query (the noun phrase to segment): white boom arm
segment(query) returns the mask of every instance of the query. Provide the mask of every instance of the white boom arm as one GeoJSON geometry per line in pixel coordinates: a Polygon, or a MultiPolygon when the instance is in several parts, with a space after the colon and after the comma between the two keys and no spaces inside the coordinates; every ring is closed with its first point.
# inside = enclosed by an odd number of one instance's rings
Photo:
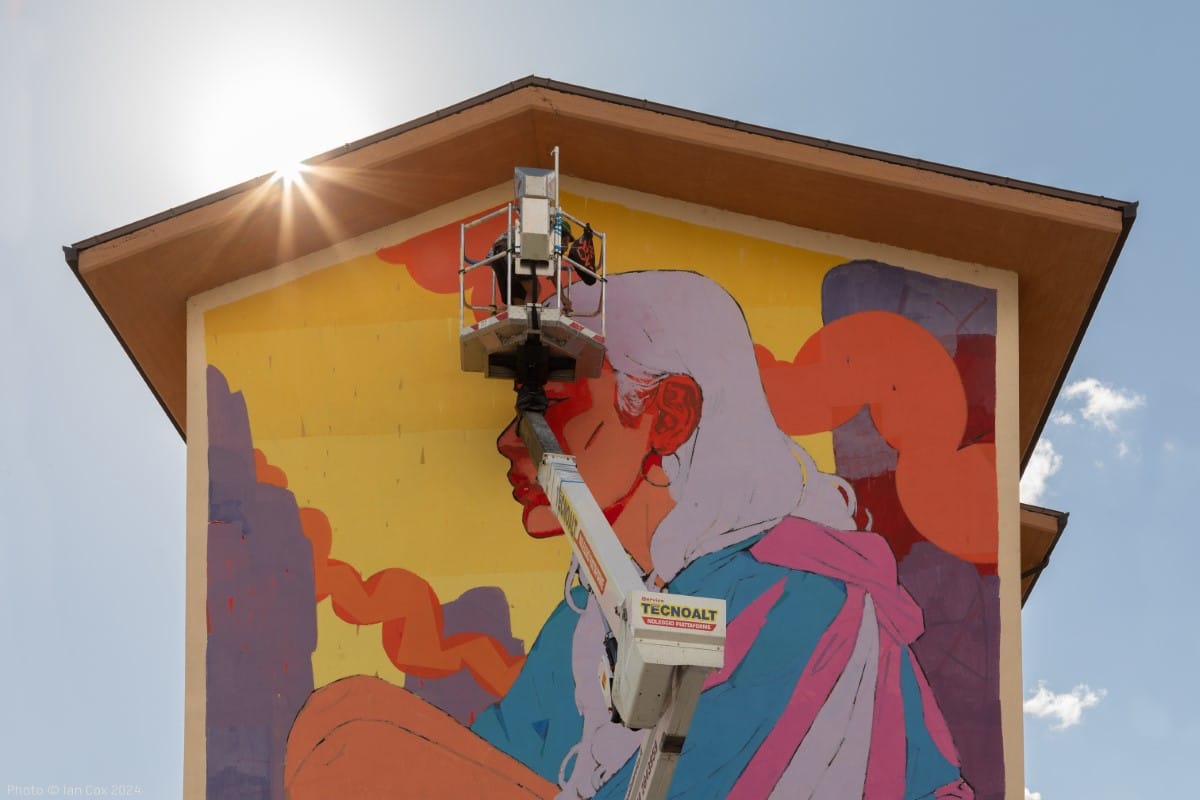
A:
{"type": "Polygon", "coordinates": [[[643,742],[626,796],[635,800],[664,800],[708,673],[723,666],[726,623],[725,601],[649,591],[577,469],[574,457],[566,454],[540,412],[546,408],[545,381],[598,376],[604,358],[606,255],[603,232],[598,234],[601,247],[598,263],[590,244],[595,233],[587,222],[578,243],[587,243],[578,260],[563,252],[570,228],[558,197],[559,164],[556,146],[553,170],[518,167],[514,172],[516,202],[460,226],[459,267],[460,345],[462,369],[516,381],[520,434],[538,468],[538,478],[580,564],[580,580],[597,601],[610,635],[604,642],[607,657],[597,666],[612,718],[633,730],[652,729],[643,742]],[[471,262],[466,256],[467,229],[506,213],[508,226],[486,259],[471,262]],[[595,310],[572,309],[568,294],[570,269],[589,285],[599,281],[599,302],[595,310]],[[489,304],[467,299],[467,274],[477,268],[497,272],[489,304]],[[551,303],[538,302],[539,280],[553,280],[557,299],[551,303]],[[491,312],[489,317],[467,326],[466,310],[491,312]],[[517,284],[533,295],[513,305],[517,284]]]}
{"type": "Polygon", "coordinates": [[[665,798],[707,674],[723,666],[726,619],[725,600],[649,592],[577,469],[573,456],[562,454],[562,448],[541,414],[525,411],[519,426],[520,434],[538,466],[538,479],[580,563],[581,580],[597,600],[616,645],[616,656],[606,690],[618,721],[632,729],[653,728],[643,743],[627,792],[627,799],[658,800],[665,798]]]}

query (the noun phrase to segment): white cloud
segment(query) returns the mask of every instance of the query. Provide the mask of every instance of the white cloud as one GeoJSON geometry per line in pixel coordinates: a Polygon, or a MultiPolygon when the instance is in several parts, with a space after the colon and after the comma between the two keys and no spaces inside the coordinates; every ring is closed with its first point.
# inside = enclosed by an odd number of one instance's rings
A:
{"type": "Polygon", "coordinates": [[[1063,398],[1073,400],[1081,400],[1083,404],[1080,412],[1084,419],[1097,428],[1102,428],[1114,433],[1118,430],[1118,417],[1131,410],[1144,406],[1146,401],[1144,396],[1136,393],[1107,385],[1094,378],[1085,378],[1066,386],[1061,393],[1063,398]]]}
{"type": "Polygon", "coordinates": [[[1042,800],[1042,794],[1039,792],[1035,792],[1031,791],[1028,787],[1025,787],[1025,800],[1042,800]]]}
{"type": "Polygon", "coordinates": [[[1126,442],[1123,441],[1118,444],[1118,457],[1122,459],[1126,457],[1130,453],[1130,448],[1126,442]]]}
{"type": "Polygon", "coordinates": [[[1072,425],[1076,422],[1074,415],[1069,412],[1056,410],[1051,413],[1050,420],[1051,423],[1062,425],[1072,425]]]}
{"type": "Polygon", "coordinates": [[[1079,684],[1069,692],[1057,694],[1048,689],[1043,683],[1039,682],[1036,692],[1024,701],[1023,708],[1025,714],[1040,718],[1051,718],[1057,721],[1052,727],[1058,731],[1077,725],[1081,722],[1083,710],[1097,705],[1107,694],[1105,689],[1094,690],[1084,684],[1079,684]]]}
{"type": "Polygon", "coordinates": [[[1026,503],[1035,504],[1039,503],[1047,488],[1047,480],[1061,469],[1062,463],[1062,457],[1054,448],[1050,440],[1041,437],[1038,442],[1032,455],[1021,477],[1020,484],[1020,500],[1026,503]]]}

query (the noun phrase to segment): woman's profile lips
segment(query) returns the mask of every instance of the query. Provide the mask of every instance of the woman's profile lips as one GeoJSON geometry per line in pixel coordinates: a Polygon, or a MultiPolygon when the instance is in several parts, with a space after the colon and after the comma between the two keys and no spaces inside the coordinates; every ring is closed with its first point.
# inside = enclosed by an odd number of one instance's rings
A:
{"type": "Polygon", "coordinates": [[[513,497],[519,503],[526,506],[549,505],[548,499],[541,487],[516,472],[508,472],[508,478],[513,487],[513,497]]]}

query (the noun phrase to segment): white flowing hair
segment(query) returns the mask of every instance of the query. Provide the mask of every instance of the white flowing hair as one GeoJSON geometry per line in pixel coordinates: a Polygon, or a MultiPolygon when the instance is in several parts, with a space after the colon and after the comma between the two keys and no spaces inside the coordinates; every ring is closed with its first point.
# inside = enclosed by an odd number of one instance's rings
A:
{"type": "MultiPolygon", "coordinates": [[[[853,490],[841,477],[820,472],[810,456],[779,428],[768,406],[745,317],[736,301],[714,281],[694,272],[650,271],[611,275],[607,288],[607,356],[617,376],[620,406],[636,416],[661,380],[675,373],[694,378],[702,393],[701,421],[692,437],[663,463],[676,504],[658,527],[650,543],[655,572],[667,582],[694,558],[723,548],[769,528],[789,514],[840,529],[855,530],[853,490]]],[[[572,286],[576,307],[591,308],[599,288],[572,286]]]]}
{"type": "MultiPolygon", "coordinates": [[[[768,530],[788,515],[802,517],[837,529],[854,530],[855,495],[842,478],[819,471],[810,455],[778,427],[768,405],[746,320],[737,302],[719,284],[699,274],[683,271],[644,271],[609,276],[606,289],[608,359],[616,374],[620,408],[638,417],[655,388],[669,375],[687,375],[695,380],[702,394],[700,421],[693,435],[663,464],[676,505],[659,524],[650,542],[654,573],[668,582],[693,560],[768,530]]],[[[591,597],[575,630],[572,658],[578,707],[583,717],[583,737],[564,760],[559,780],[563,798],[589,798],[631,757],[644,735],[611,722],[594,675],[603,656],[603,620],[591,597]]],[[[580,311],[597,307],[600,286],[573,285],[572,303],[580,311]]]]}

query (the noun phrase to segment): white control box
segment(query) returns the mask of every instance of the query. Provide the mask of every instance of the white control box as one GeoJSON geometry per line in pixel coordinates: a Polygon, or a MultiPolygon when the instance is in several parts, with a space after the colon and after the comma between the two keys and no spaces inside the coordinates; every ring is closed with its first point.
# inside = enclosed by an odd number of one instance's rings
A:
{"type": "Polygon", "coordinates": [[[672,681],[676,670],[695,670],[703,673],[723,667],[726,632],[726,607],[725,600],[632,590],[626,600],[624,640],[618,643],[623,656],[614,675],[613,702],[625,724],[634,729],[653,727],[662,715],[666,704],[672,697],[672,681]]]}

